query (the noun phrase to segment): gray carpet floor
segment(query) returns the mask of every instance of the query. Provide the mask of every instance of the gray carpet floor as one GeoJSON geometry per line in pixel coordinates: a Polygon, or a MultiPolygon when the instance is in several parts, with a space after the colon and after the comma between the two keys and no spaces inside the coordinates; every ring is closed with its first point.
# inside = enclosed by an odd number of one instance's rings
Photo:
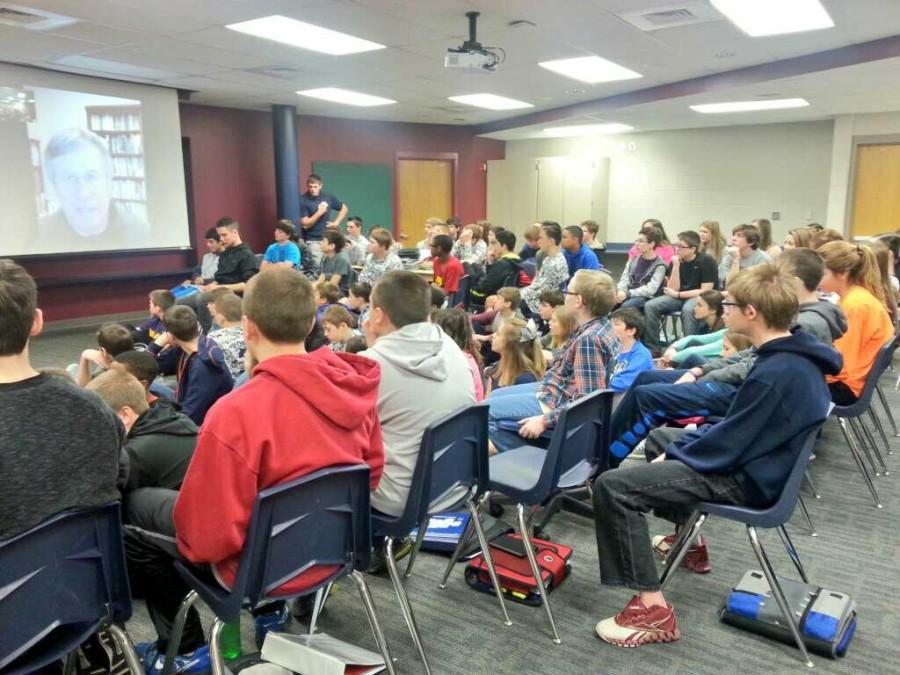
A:
{"type": "MultiPolygon", "coordinates": [[[[794,649],[722,624],[717,613],[727,593],[747,569],[758,567],[742,525],[712,519],[704,529],[709,541],[714,572],[704,577],[682,570],[671,581],[666,594],[675,607],[683,637],[678,643],[626,650],[608,646],[593,636],[594,623],[621,610],[630,595],[626,590],[601,587],[592,521],[563,511],[546,528],[554,540],[575,547],[573,573],[550,598],[564,643],[553,645],[543,609],[510,604],[511,627],[502,626],[495,598],[473,591],[463,582],[463,565],[457,566],[445,591],[436,588],[447,559],[423,552],[407,587],[434,673],[463,675],[480,674],[508,675],[574,673],[714,674],[741,671],[752,673],[797,673],[805,671],[794,649]]],[[[895,596],[900,574],[900,438],[889,439],[896,455],[886,457],[892,475],[875,478],[885,508],[876,510],[834,421],[826,424],[811,471],[822,499],[806,498],[819,535],[811,538],[798,513],[788,528],[813,582],[851,595],[859,605],[859,628],[846,658],[833,661],[814,655],[816,670],[827,674],[900,673],[900,604],[895,596]]],[[[375,645],[353,583],[339,583],[320,621],[321,631],[374,650],[375,645]]],[[[368,578],[381,622],[401,673],[422,672],[388,578],[368,578]]],[[[61,366],[76,359],[80,350],[93,344],[93,329],[41,336],[34,341],[31,355],[36,366],[61,366]]],[[[796,574],[775,532],[763,532],[762,538],[775,568],[786,577],[796,574]]],[[[136,600],[135,615],[128,627],[135,641],[154,638],[143,604],[136,600]]],[[[897,373],[886,373],[882,385],[894,410],[900,412],[900,395],[893,388],[897,373]]],[[[252,622],[245,616],[242,633],[246,650],[252,649],[252,622]]],[[[652,521],[651,533],[668,533],[667,523],[652,521]]],[[[291,630],[303,633],[304,627],[295,623],[291,630]]]]}

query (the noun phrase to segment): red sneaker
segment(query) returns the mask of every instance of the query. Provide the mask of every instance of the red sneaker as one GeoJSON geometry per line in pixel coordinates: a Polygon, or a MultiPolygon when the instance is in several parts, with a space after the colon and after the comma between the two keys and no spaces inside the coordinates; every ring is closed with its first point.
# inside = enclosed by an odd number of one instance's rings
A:
{"type": "MultiPolygon", "coordinates": [[[[711,572],[711,567],[707,543],[704,537],[701,535],[699,544],[689,548],[682,561],[682,565],[694,572],[700,574],[705,574],[711,572]]],[[[658,536],[654,537],[652,541],[653,549],[660,557],[665,558],[677,539],[677,535],[658,536]]]]}
{"type": "Polygon", "coordinates": [[[600,621],[595,627],[596,634],[607,643],[622,647],[632,648],[651,643],[665,643],[677,641],[680,636],[672,605],[645,607],[638,596],[634,596],[622,611],[616,616],[600,621]]]}

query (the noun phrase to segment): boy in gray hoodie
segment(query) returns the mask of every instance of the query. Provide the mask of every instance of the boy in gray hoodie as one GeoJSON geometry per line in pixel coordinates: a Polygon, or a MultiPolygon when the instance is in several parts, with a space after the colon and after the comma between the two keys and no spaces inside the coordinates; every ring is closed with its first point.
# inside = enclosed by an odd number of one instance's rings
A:
{"type": "Polygon", "coordinates": [[[414,273],[406,271],[391,271],[380,277],[372,292],[370,313],[363,327],[371,347],[361,354],[377,361],[382,368],[378,396],[378,412],[384,439],[384,469],[379,486],[371,495],[372,508],[392,516],[399,516],[405,508],[422,435],[428,425],[463,407],[475,403],[474,385],[464,355],[454,341],[437,326],[429,322],[430,294],[428,285],[414,273]]]}

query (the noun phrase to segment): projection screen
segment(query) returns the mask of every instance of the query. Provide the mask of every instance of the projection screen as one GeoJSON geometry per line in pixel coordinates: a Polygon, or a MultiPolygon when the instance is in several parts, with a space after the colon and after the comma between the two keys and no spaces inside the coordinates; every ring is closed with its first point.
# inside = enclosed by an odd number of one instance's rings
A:
{"type": "Polygon", "coordinates": [[[32,255],[189,247],[189,237],[177,96],[174,90],[0,64],[0,203],[4,208],[0,221],[0,257],[32,255]]]}

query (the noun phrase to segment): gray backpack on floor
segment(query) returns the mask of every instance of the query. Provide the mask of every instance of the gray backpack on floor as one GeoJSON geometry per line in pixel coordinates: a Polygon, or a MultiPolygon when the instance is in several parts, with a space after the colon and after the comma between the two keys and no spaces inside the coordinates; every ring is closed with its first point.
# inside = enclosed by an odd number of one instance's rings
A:
{"type": "MultiPolygon", "coordinates": [[[[831,658],[845,655],[857,627],[856,604],[848,595],[813,585],[791,580],[779,578],[786,600],[794,615],[799,617],[799,632],[807,648],[812,652],[831,658]]],[[[766,579],[762,571],[752,570],[746,573],[728,596],[720,615],[722,621],[735,626],[791,645],[795,644],[790,628],[786,625],[766,579]]]]}

